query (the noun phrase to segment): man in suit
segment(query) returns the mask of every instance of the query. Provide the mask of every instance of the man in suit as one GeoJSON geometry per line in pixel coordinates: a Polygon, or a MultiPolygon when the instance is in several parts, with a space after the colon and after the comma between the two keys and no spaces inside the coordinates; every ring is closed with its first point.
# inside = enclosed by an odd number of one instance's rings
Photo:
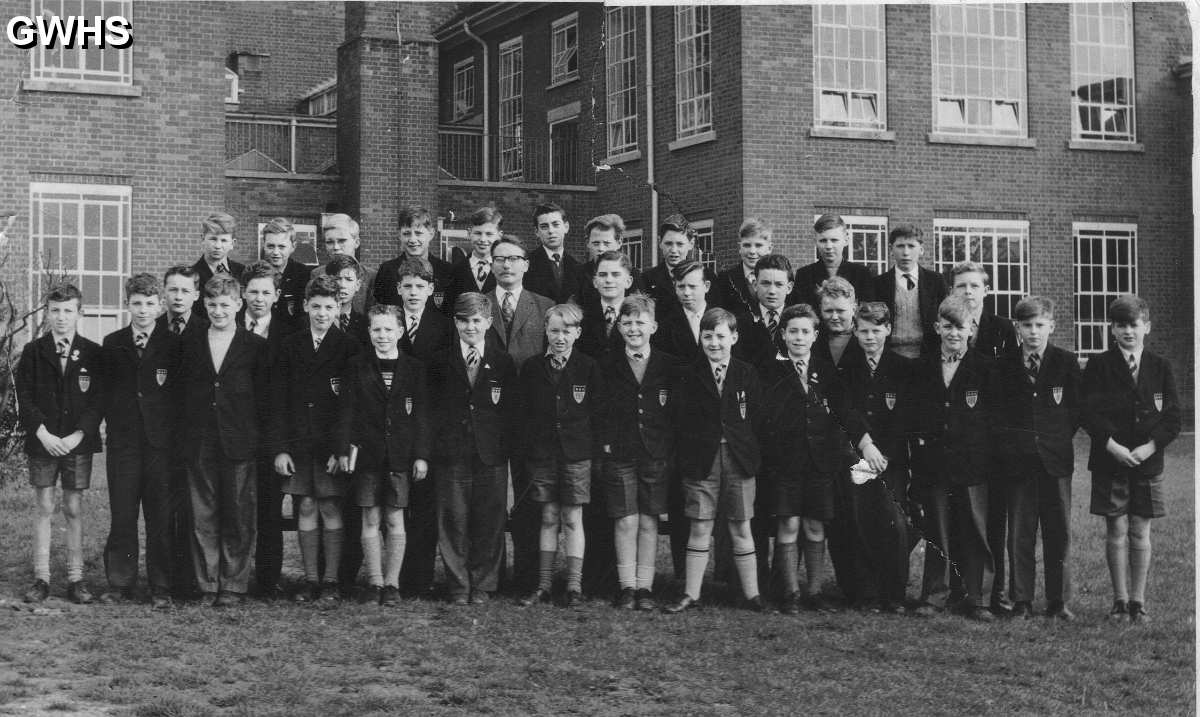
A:
{"type": "MultiPolygon", "coordinates": [[[[324,250],[330,259],[345,255],[357,260],[360,246],[359,224],[345,213],[322,215],[322,233],[324,250]]],[[[352,298],[352,308],[365,318],[366,312],[376,301],[371,288],[376,286],[376,272],[362,263],[363,276],[358,289],[352,298]]],[[[310,280],[328,272],[325,266],[316,266],[311,269],[309,276],[310,280]]]]}
{"type": "Polygon", "coordinates": [[[277,217],[270,220],[262,230],[262,258],[281,273],[280,294],[274,308],[274,313],[284,322],[292,326],[294,331],[306,327],[307,322],[303,315],[306,286],[312,275],[312,268],[295,261],[291,258],[295,248],[295,230],[293,224],[285,218],[277,217]]]}
{"type": "Polygon", "coordinates": [[[739,230],[738,248],[740,261],[719,274],[712,290],[712,303],[737,315],[756,313],[757,298],[753,289],[755,266],[759,259],[773,253],[772,229],[761,219],[752,217],[745,220],[739,230]]]}
{"type": "Polygon", "coordinates": [[[491,268],[491,247],[501,236],[502,215],[495,207],[487,206],[476,210],[469,219],[470,228],[468,233],[471,249],[470,255],[461,258],[452,264],[450,272],[449,287],[443,304],[448,307],[448,312],[452,313],[457,296],[470,292],[488,294],[494,290],[496,283],[491,268]]]}
{"type": "Polygon", "coordinates": [[[400,255],[381,264],[377,276],[369,277],[365,286],[372,291],[375,302],[397,306],[401,305],[398,283],[398,268],[404,261],[416,261],[426,267],[433,278],[433,288],[429,300],[437,310],[448,315],[453,305],[446,301],[451,289],[452,267],[450,263],[431,253],[431,243],[436,237],[435,217],[425,207],[407,207],[400,212],[399,221],[400,243],[403,251],[400,255]]]}
{"type": "Polygon", "coordinates": [[[818,218],[813,227],[816,237],[818,260],[802,267],[796,271],[794,289],[786,304],[806,303],[817,308],[817,289],[826,279],[836,276],[846,279],[854,287],[857,300],[863,302],[872,300],[874,295],[873,276],[869,267],[849,261],[846,255],[849,239],[846,226],[841,216],[834,214],[825,214],[818,218]]]}
{"type": "MultiPolygon", "coordinates": [[[[658,228],[658,235],[662,260],[659,264],[643,274],[641,278],[644,292],[656,301],[656,311],[665,313],[677,305],[677,301],[673,271],[686,260],[694,249],[694,231],[682,214],[675,214],[666,218],[658,228]]],[[[710,289],[716,284],[716,276],[708,267],[703,267],[703,277],[710,289]]],[[[715,304],[710,300],[710,307],[715,304]]]]}
{"type": "MultiPolygon", "coordinates": [[[[236,221],[230,214],[218,212],[210,215],[202,221],[202,254],[192,267],[199,277],[199,285],[204,286],[215,274],[222,273],[235,277],[240,277],[244,269],[242,264],[232,260],[229,256],[236,244],[236,239],[233,234],[236,228],[236,221]]],[[[199,309],[202,314],[208,315],[202,301],[199,309]]]]}
{"type": "Polygon", "coordinates": [[[581,268],[577,260],[565,251],[565,240],[570,228],[565,212],[560,206],[552,203],[538,205],[534,211],[535,233],[542,246],[529,256],[529,263],[524,283],[531,291],[550,298],[555,304],[566,303],[577,293],[580,282],[581,268]]]}
{"type": "Polygon", "coordinates": [[[893,323],[889,344],[890,349],[908,358],[917,358],[920,354],[936,351],[939,341],[934,329],[938,307],[947,294],[945,282],[940,274],[920,266],[919,261],[923,253],[923,234],[917,226],[905,224],[894,228],[889,234],[890,252],[894,268],[874,279],[873,295],[888,306],[893,323]]]}

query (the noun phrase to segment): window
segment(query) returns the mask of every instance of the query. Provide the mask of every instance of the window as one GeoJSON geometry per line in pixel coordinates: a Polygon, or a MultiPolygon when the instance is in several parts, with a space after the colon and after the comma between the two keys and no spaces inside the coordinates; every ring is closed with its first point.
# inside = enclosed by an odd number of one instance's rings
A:
{"type": "Polygon", "coordinates": [[[520,180],[523,174],[523,72],[522,39],[518,37],[502,44],[499,50],[499,128],[500,178],[504,180],[520,180]]]}
{"type": "Polygon", "coordinates": [[[1077,353],[1083,358],[1107,350],[1109,337],[1107,318],[1107,306],[1121,294],[1137,292],[1136,255],[1137,226],[1133,224],[1075,222],[1073,226],[1075,257],[1075,324],[1077,353]]]}
{"type": "Polygon", "coordinates": [[[1132,6],[1126,3],[1087,3],[1071,5],[1073,137],[1077,139],[1122,142],[1136,142],[1134,119],[1135,104],[1132,6]]]}
{"type": "Polygon", "coordinates": [[[326,116],[336,113],[337,107],[337,88],[336,83],[334,83],[320,89],[305,99],[304,104],[305,114],[312,116],[326,116]]]}
{"type": "Polygon", "coordinates": [[[713,220],[701,220],[689,223],[694,233],[695,259],[701,262],[703,266],[715,273],[717,269],[714,245],[713,220]]]}
{"type": "Polygon", "coordinates": [[[225,103],[234,104],[238,104],[240,100],[239,87],[239,76],[235,71],[229,68],[225,68],[224,72],[224,76],[226,84],[226,92],[225,103]]]}
{"type": "Polygon", "coordinates": [[[819,126],[886,130],[886,84],[884,10],[882,5],[822,5],[813,6],[814,38],[814,124],[819,126]]]}
{"type": "Polygon", "coordinates": [[[1029,234],[1027,221],[1005,220],[974,220],[934,219],[934,232],[936,247],[936,269],[946,275],[957,262],[972,261],[982,264],[989,274],[991,289],[984,306],[999,316],[1011,317],[1013,308],[1028,293],[1029,279],[1028,248],[1029,234]]]}
{"type": "Polygon", "coordinates": [[[453,71],[453,119],[458,120],[468,116],[474,108],[475,100],[475,67],[474,58],[469,58],[455,63],[453,71]]]}
{"type": "Polygon", "coordinates": [[[47,289],[47,276],[64,277],[77,285],[83,294],[83,314],[79,326],[79,333],[94,341],[100,342],[104,335],[124,325],[126,317],[122,296],[123,282],[130,272],[130,216],[131,188],[127,186],[43,183],[32,183],[30,187],[31,209],[31,255],[29,273],[31,308],[35,307],[47,289]]]}
{"type": "Polygon", "coordinates": [[[627,6],[607,8],[606,13],[606,77],[608,144],[607,149],[609,156],[635,151],[638,147],[637,107],[636,8],[627,6]]]}
{"type": "Polygon", "coordinates": [[[551,85],[558,84],[577,79],[579,72],[578,43],[578,13],[574,13],[554,21],[551,27],[551,85]]]}
{"type": "Polygon", "coordinates": [[[623,240],[622,249],[629,258],[634,269],[639,271],[644,268],[643,235],[643,229],[636,229],[634,230],[626,230],[623,235],[623,240]]]}
{"type": "MultiPolygon", "coordinates": [[[[881,216],[862,216],[842,214],[842,218],[846,225],[848,240],[848,260],[870,267],[877,276],[888,271],[888,218],[881,216]]],[[[813,221],[819,220],[820,215],[813,215],[813,221]]],[[[818,259],[814,246],[814,259],[818,259]]]]}
{"type": "Polygon", "coordinates": [[[1024,7],[1017,4],[971,5],[932,5],[933,77],[933,127],[935,132],[952,134],[1015,137],[1027,137],[1027,126],[1024,7]]]}
{"type": "Polygon", "coordinates": [[[712,130],[711,64],[710,49],[710,6],[679,6],[675,8],[675,35],[677,138],[691,137],[712,130]]]}
{"type": "Polygon", "coordinates": [[[550,182],[554,184],[574,185],[583,183],[580,174],[580,157],[579,124],[577,118],[573,118],[550,124],[550,144],[549,148],[550,164],[550,182]]]}
{"type": "MultiPolygon", "coordinates": [[[[85,46],[77,42],[75,47],[69,48],[60,40],[52,50],[39,44],[31,53],[31,80],[96,82],[132,85],[132,45],[120,49],[110,46],[92,47],[93,38],[88,36],[85,46]]],[[[121,16],[132,22],[132,0],[32,0],[32,17],[86,17],[90,26],[96,16],[108,17],[121,16]]]]}

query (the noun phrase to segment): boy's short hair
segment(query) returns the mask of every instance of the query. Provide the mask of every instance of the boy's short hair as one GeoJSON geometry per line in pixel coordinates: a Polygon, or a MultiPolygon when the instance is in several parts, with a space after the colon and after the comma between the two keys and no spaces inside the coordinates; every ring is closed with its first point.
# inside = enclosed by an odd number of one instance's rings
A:
{"type": "Polygon", "coordinates": [[[739,229],[739,239],[757,236],[762,238],[767,241],[773,241],[773,231],[769,225],[762,219],[758,217],[749,217],[744,220],[739,229]]]}
{"type": "Polygon", "coordinates": [[[390,316],[396,320],[398,324],[401,324],[399,307],[388,304],[374,304],[367,310],[367,321],[369,325],[372,318],[380,316],[390,316]]]}
{"type": "Polygon", "coordinates": [[[228,214],[223,212],[217,212],[210,215],[201,221],[202,229],[202,236],[225,234],[232,234],[236,227],[236,222],[235,218],[228,214]]]}
{"type": "Polygon", "coordinates": [[[566,327],[577,327],[581,326],[583,317],[581,309],[577,305],[568,303],[554,305],[545,311],[544,320],[547,326],[552,317],[558,317],[566,327]]]}
{"type": "Polygon", "coordinates": [[[1054,320],[1055,304],[1050,298],[1034,295],[1030,295],[1020,300],[1013,309],[1013,318],[1017,321],[1023,321],[1035,318],[1039,316],[1047,316],[1050,320],[1054,320]]]}
{"type": "Polygon", "coordinates": [[[227,296],[240,299],[242,292],[242,285],[238,280],[227,274],[217,274],[208,280],[205,284],[203,290],[203,299],[214,299],[223,296],[227,296]]]}
{"type": "Polygon", "coordinates": [[[503,216],[499,210],[493,206],[485,206],[474,211],[469,218],[469,226],[474,227],[490,223],[499,228],[503,220],[503,216]]]}
{"type": "Polygon", "coordinates": [[[568,222],[567,214],[563,208],[555,203],[551,202],[545,202],[537,205],[534,210],[532,219],[535,227],[540,216],[556,212],[560,214],[562,221],[568,222]]]}
{"type": "Polygon", "coordinates": [[[642,294],[633,294],[624,298],[620,306],[618,313],[618,317],[629,316],[639,314],[647,314],[654,320],[656,312],[655,302],[652,298],[642,294]]]}
{"type": "Polygon", "coordinates": [[[951,283],[952,286],[957,276],[966,273],[979,273],[983,275],[985,286],[990,286],[990,275],[981,263],[970,261],[964,261],[955,264],[950,271],[951,283]]]}
{"type": "Polygon", "coordinates": [[[493,302],[488,295],[477,292],[466,292],[458,296],[455,301],[453,314],[455,319],[465,319],[477,314],[489,319],[493,319],[493,302]]]}
{"type": "Polygon", "coordinates": [[[971,317],[971,312],[969,307],[965,298],[955,295],[950,295],[945,298],[938,307],[938,316],[939,320],[944,319],[960,327],[966,327],[971,317]]]}
{"type": "Polygon", "coordinates": [[[324,297],[337,299],[340,287],[336,278],[327,274],[314,276],[307,284],[305,288],[305,302],[315,297],[324,297]]]}
{"type": "Polygon", "coordinates": [[[365,271],[358,260],[351,256],[343,254],[333,256],[325,267],[326,274],[331,276],[336,277],[344,270],[351,267],[355,272],[360,281],[365,277],[365,271]]]}
{"type": "Polygon", "coordinates": [[[616,262],[626,271],[626,273],[632,275],[632,264],[630,259],[624,252],[618,251],[606,251],[597,256],[596,261],[596,266],[598,270],[600,264],[605,261],[616,262]]]}
{"type": "Polygon", "coordinates": [[[814,223],[813,228],[815,233],[820,234],[831,229],[839,227],[845,227],[845,223],[843,219],[840,215],[831,213],[821,215],[814,223]]]}
{"type": "Polygon", "coordinates": [[[887,303],[873,301],[860,304],[855,313],[855,321],[864,321],[879,325],[892,326],[892,315],[887,303]]]}
{"type": "Polygon", "coordinates": [[[191,278],[197,291],[200,289],[200,280],[199,273],[190,266],[184,265],[176,265],[167,269],[164,274],[163,283],[165,286],[170,277],[178,275],[191,278]]]}
{"type": "Polygon", "coordinates": [[[923,233],[919,227],[911,224],[902,224],[889,231],[889,245],[895,244],[898,240],[905,239],[913,239],[919,243],[923,244],[923,233]]]}
{"type": "Polygon", "coordinates": [[[683,215],[677,213],[669,216],[661,222],[658,228],[658,237],[660,241],[667,231],[683,232],[690,241],[694,238],[694,231],[689,223],[683,215]]]}
{"type": "Polygon", "coordinates": [[[626,229],[624,221],[618,214],[612,213],[597,216],[589,220],[585,227],[584,236],[589,237],[591,232],[595,229],[606,231],[610,230],[614,232],[614,236],[618,242],[623,241],[623,235],[626,229]]]}
{"type": "Polygon", "coordinates": [[[723,324],[729,327],[731,333],[736,333],[738,329],[736,317],[730,312],[721,308],[713,308],[706,310],[701,319],[699,327],[700,332],[713,331],[718,325],[723,324]]]}
{"type": "Polygon", "coordinates": [[[497,247],[503,244],[507,244],[515,246],[521,249],[526,256],[528,252],[523,242],[514,235],[508,234],[503,234],[500,238],[492,243],[491,252],[493,255],[497,247]]]}
{"type": "Polygon", "coordinates": [[[855,289],[849,281],[842,277],[838,276],[834,276],[822,282],[817,288],[816,294],[818,298],[819,303],[826,298],[832,299],[847,298],[853,302],[857,301],[855,289]]]}
{"type": "Polygon", "coordinates": [[[814,327],[818,326],[820,322],[818,315],[811,305],[804,303],[800,303],[791,305],[783,309],[780,315],[779,324],[780,328],[786,328],[790,320],[797,318],[807,318],[812,322],[814,327]]]}
{"type": "Polygon", "coordinates": [[[323,216],[321,228],[323,232],[328,229],[341,228],[346,230],[354,240],[358,240],[359,236],[359,224],[352,218],[348,215],[343,213],[336,213],[323,216]]]}
{"type": "Polygon", "coordinates": [[[772,253],[762,257],[756,262],[753,272],[756,278],[763,270],[779,270],[784,271],[789,282],[794,280],[794,273],[790,262],[785,255],[772,253]]]}
{"type": "Polygon", "coordinates": [[[45,296],[45,302],[63,302],[74,300],[81,306],[83,302],[83,297],[81,292],[78,287],[71,283],[64,282],[53,285],[48,290],[45,296]]]}
{"type": "Polygon", "coordinates": [[[435,229],[435,223],[433,215],[425,208],[420,206],[411,206],[403,208],[399,215],[399,228],[425,226],[432,230],[435,229]]]}
{"type": "Polygon", "coordinates": [[[279,290],[282,280],[282,275],[280,271],[266,261],[259,260],[249,265],[244,269],[240,278],[243,287],[248,286],[251,281],[255,279],[268,278],[272,280],[275,289],[279,290]]]}
{"type": "Polygon", "coordinates": [[[399,266],[397,270],[397,281],[398,283],[406,277],[416,277],[425,281],[430,284],[434,284],[434,278],[431,267],[427,267],[423,262],[415,259],[405,259],[399,266]]]}
{"type": "Polygon", "coordinates": [[[1111,303],[1108,308],[1108,320],[1112,323],[1130,324],[1135,322],[1139,319],[1150,321],[1150,309],[1147,301],[1137,295],[1131,294],[1126,294],[1120,296],[1111,303]]]}
{"type": "Polygon", "coordinates": [[[162,284],[157,277],[149,273],[138,273],[126,280],[124,288],[127,302],[134,295],[152,296],[161,297],[163,290],[162,284]]]}
{"type": "Polygon", "coordinates": [[[683,281],[686,276],[697,270],[703,271],[705,267],[699,260],[689,259],[683,261],[671,270],[672,281],[675,283],[683,281]]]}
{"type": "Polygon", "coordinates": [[[262,230],[262,236],[283,234],[287,236],[290,240],[294,241],[295,228],[291,221],[282,217],[275,217],[265,224],[262,230]]]}

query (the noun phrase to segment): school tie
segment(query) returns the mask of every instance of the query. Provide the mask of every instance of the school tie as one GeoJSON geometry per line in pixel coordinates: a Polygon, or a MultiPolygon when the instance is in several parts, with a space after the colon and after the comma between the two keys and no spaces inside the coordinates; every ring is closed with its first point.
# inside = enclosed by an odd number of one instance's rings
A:
{"type": "Polygon", "coordinates": [[[558,355],[552,355],[549,356],[551,369],[556,373],[561,372],[564,368],[567,361],[565,357],[558,355]]]}
{"type": "Polygon", "coordinates": [[[413,315],[408,315],[408,325],[406,331],[406,333],[410,341],[414,338],[418,326],[419,320],[417,316],[413,315]]]}
{"type": "Polygon", "coordinates": [[[63,371],[65,371],[67,363],[70,346],[70,339],[65,337],[56,340],[56,352],[60,360],[60,366],[63,371]]]}
{"type": "Polygon", "coordinates": [[[718,364],[713,370],[714,380],[719,394],[722,391],[726,368],[727,368],[725,364],[718,364]]]}
{"type": "Polygon", "coordinates": [[[902,275],[906,282],[907,288],[910,291],[915,288],[915,283],[913,279],[911,274],[905,273],[902,275]]]}
{"type": "Polygon", "coordinates": [[[629,355],[634,361],[639,362],[644,361],[644,354],[636,352],[629,355]]]}
{"type": "Polygon", "coordinates": [[[258,319],[251,318],[248,323],[248,330],[252,333],[257,333],[256,331],[258,324],[258,319]]]}
{"type": "Polygon", "coordinates": [[[561,286],[562,275],[561,254],[555,253],[551,255],[552,263],[552,267],[554,279],[556,286],[561,286]]]}
{"type": "Polygon", "coordinates": [[[346,313],[339,316],[339,326],[343,332],[348,332],[350,324],[350,314],[346,313]]]}
{"type": "Polygon", "coordinates": [[[1038,354],[1034,353],[1031,353],[1028,360],[1027,377],[1030,384],[1035,384],[1036,382],[1039,370],[1039,361],[1038,354]]]}
{"type": "Polygon", "coordinates": [[[501,313],[507,329],[510,326],[515,313],[513,295],[511,291],[505,291],[502,302],[501,313]]]}
{"type": "Polygon", "coordinates": [[[467,372],[470,384],[474,386],[478,372],[480,358],[476,348],[471,347],[468,352],[466,359],[466,364],[467,372]]]}
{"type": "Polygon", "coordinates": [[[873,377],[876,370],[878,362],[876,358],[872,357],[868,357],[867,361],[868,363],[870,375],[873,377]]]}
{"type": "Polygon", "coordinates": [[[186,323],[183,316],[177,316],[172,319],[171,327],[174,334],[180,335],[183,333],[186,323]]]}
{"type": "Polygon", "coordinates": [[[222,263],[216,267],[215,274],[229,274],[229,270],[226,264],[222,263]]]}
{"type": "Polygon", "coordinates": [[[769,308],[768,313],[767,329],[770,335],[774,336],[775,333],[778,327],[778,311],[769,308]]]}
{"type": "Polygon", "coordinates": [[[604,309],[604,319],[606,328],[605,331],[606,335],[610,335],[616,319],[616,310],[611,306],[606,306],[604,309]]]}
{"type": "Polygon", "coordinates": [[[148,334],[144,332],[138,332],[134,337],[134,344],[138,358],[141,359],[143,355],[148,342],[148,334]]]}
{"type": "Polygon", "coordinates": [[[970,336],[968,338],[968,346],[973,348],[975,345],[978,337],[979,329],[979,322],[973,319],[972,320],[970,336]]]}
{"type": "Polygon", "coordinates": [[[961,358],[961,353],[954,353],[949,355],[942,355],[942,363],[952,364],[958,362],[961,358]]]}
{"type": "Polygon", "coordinates": [[[1131,376],[1134,380],[1136,382],[1138,374],[1138,369],[1139,367],[1136,358],[1134,354],[1130,354],[1128,358],[1128,366],[1131,376]]]}
{"type": "Polygon", "coordinates": [[[799,377],[802,389],[807,393],[808,391],[808,379],[807,374],[806,361],[802,360],[798,360],[793,363],[799,377]]]}
{"type": "Polygon", "coordinates": [[[477,264],[476,277],[477,284],[481,286],[485,281],[490,268],[490,263],[482,260],[477,264]]]}
{"type": "Polygon", "coordinates": [[[322,343],[324,337],[320,337],[314,336],[313,341],[314,353],[318,351],[322,343]]]}

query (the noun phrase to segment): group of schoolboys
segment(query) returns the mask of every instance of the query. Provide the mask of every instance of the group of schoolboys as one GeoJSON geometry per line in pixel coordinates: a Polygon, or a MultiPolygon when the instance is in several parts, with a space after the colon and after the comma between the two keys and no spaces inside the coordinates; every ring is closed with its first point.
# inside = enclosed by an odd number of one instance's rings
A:
{"type": "Polygon", "coordinates": [[[198,592],[208,605],[237,606],[248,592],[253,562],[259,593],[280,596],[282,498],[292,496],[304,581],[293,600],[330,602],[345,598],[365,571],[360,600],[395,606],[402,586],[417,596],[430,592],[438,552],[452,604],[483,604],[495,594],[505,569],[505,528],[513,540],[513,585],[525,606],[551,601],[560,537],[564,552],[566,606],[612,586],[618,608],[651,610],[660,519],[666,514],[682,595],[663,607],[671,614],[697,607],[710,557],[727,531],[734,575],[751,610],[832,610],[822,592],[826,544],[843,597],[856,608],[904,613],[910,551],[922,537],[926,544],[920,600],[911,611],[924,616],[952,608],[985,622],[998,613],[1032,617],[1036,536],[1042,530],[1046,615],[1070,620],[1069,527],[1074,434],[1081,424],[1091,434],[1092,512],[1106,517],[1114,618],[1145,621],[1150,519],[1163,516],[1162,451],[1180,431],[1180,406],[1168,362],[1144,349],[1150,313],[1142,298],[1122,295],[1108,307],[1114,345],[1080,372],[1075,355],[1053,345],[1054,304],[1035,295],[1017,302],[1010,322],[983,308],[990,277],[973,261],[953,266],[949,290],[940,275],[920,266],[922,233],[906,224],[888,236],[894,267],[880,277],[846,259],[847,227],[836,214],[815,223],[818,260],[798,270],[773,249],[771,228],[754,218],[740,227],[738,264],[715,276],[695,259],[692,228],[677,214],[658,227],[663,262],[640,276],[621,247],[625,223],[615,214],[597,216],[584,229],[590,260],[582,265],[564,251],[570,224],[562,208],[549,203],[534,209],[535,250],[502,231],[500,212],[488,206],[470,216],[470,254],[451,264],[429,254],[435,219],[420,207],[401,213],[402,255],[370,273],[357,261],[358,225],[346,215],[328,215],[321,227],[330,262],[313,270],[292,260],[294,228],[281,218],[263,228],[263,259],[246,268],[227,258],[234,245],[232,216],[217,213],[203,221],[203,257],[193,265],[133,276],[125,285],[130,324],[95,344],[75,332],[84,299],[73,285],[55,286],[46,297],[47,332],[24,349],[15,376],[37,511],[31,602],[47,598],[54,486],[61,476],[67,529],[68,598],[85,604],[80,504],[105,420],[112,527],[104,552],[108,603],[133,599],[138,569],[138,510],[145,515],[147,581],[154,608],[198,592]]]}

